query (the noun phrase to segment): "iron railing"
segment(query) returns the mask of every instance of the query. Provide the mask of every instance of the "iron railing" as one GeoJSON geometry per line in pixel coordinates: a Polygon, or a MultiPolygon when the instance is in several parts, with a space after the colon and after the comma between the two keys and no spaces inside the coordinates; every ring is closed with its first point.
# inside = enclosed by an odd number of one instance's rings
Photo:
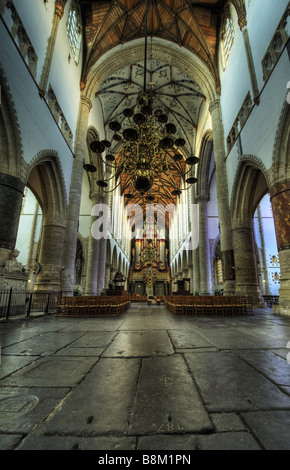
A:
{"type": "Polygon", "coordinates": [[[55,313],[57,308],[57,300],[61,293],[61,292],[38,291],[32,293],[24,291],[21,291],[15,288],[11,288],[0,291],[0,319],[5,319],[7,320],[12,317],[29,316],[36,313],[45,314],[55,313]]]}

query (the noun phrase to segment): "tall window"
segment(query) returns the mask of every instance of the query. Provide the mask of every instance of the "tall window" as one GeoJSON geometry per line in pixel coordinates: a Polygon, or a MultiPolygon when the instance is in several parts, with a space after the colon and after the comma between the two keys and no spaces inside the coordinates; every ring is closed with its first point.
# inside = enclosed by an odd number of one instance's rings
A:
{"type": "Polygon", "coordinates": [[[67,33],[69,40],[73,57],[76,64],[80,63],[79,62],[80,55],[81,39],[81,34],[80,17],[78,11],[76,7],[74,9],[74,7],[70,10],[67,25],[67,33]]]}
{"type": "Polygon", "coordinates": [[[226,20],[224,38],[224,48],[225,58],[227,62],[231,50],[234,40],[234,31],[233,26],[232,19],[228,17],[226,20]]]}

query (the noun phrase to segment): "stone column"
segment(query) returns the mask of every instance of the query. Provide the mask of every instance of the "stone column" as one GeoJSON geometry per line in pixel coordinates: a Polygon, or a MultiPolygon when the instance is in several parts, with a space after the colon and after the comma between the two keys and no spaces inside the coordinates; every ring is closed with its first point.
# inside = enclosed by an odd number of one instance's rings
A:
{"type": "Polygon", "coordinates": [[[200,196],[196,199],[199,203],[199,260],[200,282],[200,295],[212,295],[211,267],[210,258],[210,251],[208,229],[207,207],[208,197],[206,196],[200,196]]]}
{"type": "Polygon", "coordinates": [[[110,283],[113,283],[113,281],[117,272],[117,268],[115,268],[111,267],[110,272],[110,283]]]}
{"type": "MultiPolygon", "coordinates": [[[[199,265],[200,267],[199,260],[199,240],[192,239],[193,247],[197,246],[198,247],[192,250],[192,288],[192,293],[194,294],[200,291],[200,272],[199,265]]],[[[199,239],[199,229],[197,229],[199,222],[199,220],[191,220],[191,224],[192,238],[196,235],[199,239]],[[194,223],[194,228],[193,226],[194,223]]],[[[195,193],[196,189],[194,185],[190,188],[190,198],[191,204],[196,205],[197,203],[195,193]]],[[[195,176],[195,172],[194,174],[191,176],[195,176]]]]}
{"type": "Polygon", "coordinates": [[[190,263],[188,267],[189,269],[190,285],[190,294],[194,294],[194,274],[193,265],[190,265],[190,263]]]}
{"type": "Polygon", "coordinates": [[[255,249],[253,227],[237,227],[233,229],[233,238],[235,258],[236,280],[236,295],[248,296],[252,297],[254,306],[259,307],[266,307],[262,296],[258,278],[256,256],[255,249]]]}
{"type": "Polygon", "coordinates": [[[263,269],[263,280],[265,284],[265,290],[262,294],[270,295],[269,283],[266,254],[265,241],[265,240],[263,227],[260,204],[257,209],[258,214],[258,218],[259,228],[261,240],[262,257],[263,269]]]}
{"type": "Polygon", "coordinates": [[[110,264],[106,263],[105,274],[105,288],[107,289],[109,288],[110,280],[110,271],[111,267],[110,264]]]}
{"type": "Polygon", "coordinates": [[[99,253],[99,258],[98,279],[98,294],[105,286],[105,281],[106,261],[106,256],[107,240],[103,238],[99,240],[100,244],[99,253]]]}
{"type": "Polygon", "coordinates": [[[200,291],[200,269],[199,250],[199,246],[197,249],[193,250],[192,254],[193,264],[193,289],[193,294],[201,292],[200,291]]]}
{"type": "MultiPolygon", "coordinates": [[[[105,286],[106,263],[107,247],[107,239],[105,238],[101,238],[100,240],[99,259],[98,282],[98,294],[105,286]]],[[[100,199],[99,203],[101,203],[105,205],[109,208],[109,193],[102,193],[104,194],[100,195],[100,199]]],[[[105,171],[105,180],[109,179],[112,173],[112,169],[108,167],[105,171]]],[[[105,237],[108,234],[104,233],[105,237]]],[[[119,214],[119,217],[121,217],[121,214],[119,214]]],[[[109,217],[110,219],[110,214],[109,217]]],[[[109,222],[108,225],[109,227],[109,222]]]]}
{"type": "Polygon", "coordinates": [[[71,180],[69,201],[66,225],[65,243],[64,244],[62,282],[62,290],[65,295],[72,295],[73,293],[74,270],[76,253],[80,206],[81,198],[83,175],[83,162],[85,158],[87,142],[86,144],[88,122],[89,114],[92,104],[90,100],[85,96],[81,96],[79,113],[76,136],[75,155],[72,171],[71,180]]]}
{"type": "Polygon", "coordinates": [[[21,210],[24,193],[25,185],[21,180],[11,175],[0,173],[0,219],[1,223],[0,238],[0,288],[2,288],[4,284],[4,273],[6,261],[13,261],[14,259],[12,253],[15,248],[16,241],[21,210]]]}
{"type": "Polygon", "coordinates": [[[67,0],[55,0],[55,9],[52,23],[52,27],[51,34],[48,40],[45,59],[40,80],[39,87],[41,96],[44,96],[47,89],[47,85],[51,67],[51,65],[55,48],[56,39],[60,21],[63,17],[65,5],[67,0]]]}
{"type": "Polygon", "coordinates": [[[258,98],[259,93],[256,74],[254,61],[253,58],[252,51],[249,38],[247,26],[246,12],[243,12],[238,19],[238,23],[242,32],[248,65],[249,72],[251,83],[253,99],[256,104],[259,104],[259,96],[258,98]]]}
{"type": "MultiPolygon", "coordinates": [[[[86,284],[85,295],[97,295],[98,291],[98,279],[99,265],[100,243],[100,239],[95,238],[92,233],[92,226],[96,219],[96,216],[91,216],[91,222],[89,238],[88,249],[87,265],[86,278],[86,284]]],[[[99,195],[93,195],[91,198],[92,204],[92,208],[97,204],[101,203],[99,195]]]]}
{"type": "Polygon", "coordinates": [[[224,295],[233,295],[235,291],[234,253],[233,251],[231,227],[231,221],[229,205],[228,188],[227,171],[225,159],[225,152],[224,133],[221,114],[220,100],[218,99],[212,102],[209,109],[212,117],[213,140],[216,171],[217,198],[220,229],[221,258],[223,270],[224,288],[224,295]]]}
{"type": "Polygon", "coordinates": [[[177,277],[175,275],[171,280],[171,290],[172,294],[176,292],[177,288],[177,285],[174,283],[177,281],[177,277]]]}
{"type": "Polygon", "coordinates": [[[42,269],[36,279],[35,286],[35,291],[41,291],[45,290],[54,291],[60,291],[60,278],[63,244],[65,229],[64,225],[49,224],[44,223],[42,228],[41,245],[39,259],[39,263],[42,269]]]}
{"type": "Polygon", "coordinates": [[[273,306],[273,312],[290,315],[290,214],[290,180],[288,180],[275,184],[270,190],[270,194],[273,212],[276,233],[280,264],[280,271],[281,275],[280,279],[279,302],[279,306],[273,306]]]}
{"type": "Polygon", "coordinates": [[[27,267],[29,279],[28,278],[27,290],[33,292],[34,288],[35,275],[34,270],[36,262],[37,256],[37,248],[38,244],[35,241],[35,237],[36,229],[38,221],[38,216],[39,206],[38,202],[36,202],[33,219],[31,232],[29,248],[29,252],[27,260],[27,267]]]}

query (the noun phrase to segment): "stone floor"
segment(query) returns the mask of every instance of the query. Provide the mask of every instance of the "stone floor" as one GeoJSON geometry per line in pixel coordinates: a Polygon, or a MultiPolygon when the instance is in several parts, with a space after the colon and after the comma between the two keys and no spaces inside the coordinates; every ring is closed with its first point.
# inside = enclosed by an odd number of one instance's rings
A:
{"type": "Polygon", "coordinates": [[[0,450],[71,450],[176,450],[290,450],[290,368],[290,348],[290,318],[274,315],[270,308],[258,310],[250,317],[175,317],[163,306],[132,304],[130,309],[119,318],[59,318],[48,316],[0,323],[1,364],[0,369],[0,450]]]}

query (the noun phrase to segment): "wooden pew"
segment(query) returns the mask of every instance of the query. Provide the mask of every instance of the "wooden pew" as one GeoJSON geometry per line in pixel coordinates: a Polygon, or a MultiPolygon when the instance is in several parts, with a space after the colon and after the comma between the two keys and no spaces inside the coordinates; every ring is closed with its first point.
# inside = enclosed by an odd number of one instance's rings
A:
{"type": "Polygon", "coordinates": [[[130,304],[129,296],[80,296],[62,297],[58,297],[56,316],[78,316],[76,317],[85,316],[118,316],[129,308],[130,304]]]}
{"type": "Polygon", "coordinates": [[[166,296],[164,299],[164,303],[169,311],[176,315],[227,315],[225,316],[234,315],[253,315],[252,297],[242,296],[179,296],[175,295],[173,296],[166,296]]]}

